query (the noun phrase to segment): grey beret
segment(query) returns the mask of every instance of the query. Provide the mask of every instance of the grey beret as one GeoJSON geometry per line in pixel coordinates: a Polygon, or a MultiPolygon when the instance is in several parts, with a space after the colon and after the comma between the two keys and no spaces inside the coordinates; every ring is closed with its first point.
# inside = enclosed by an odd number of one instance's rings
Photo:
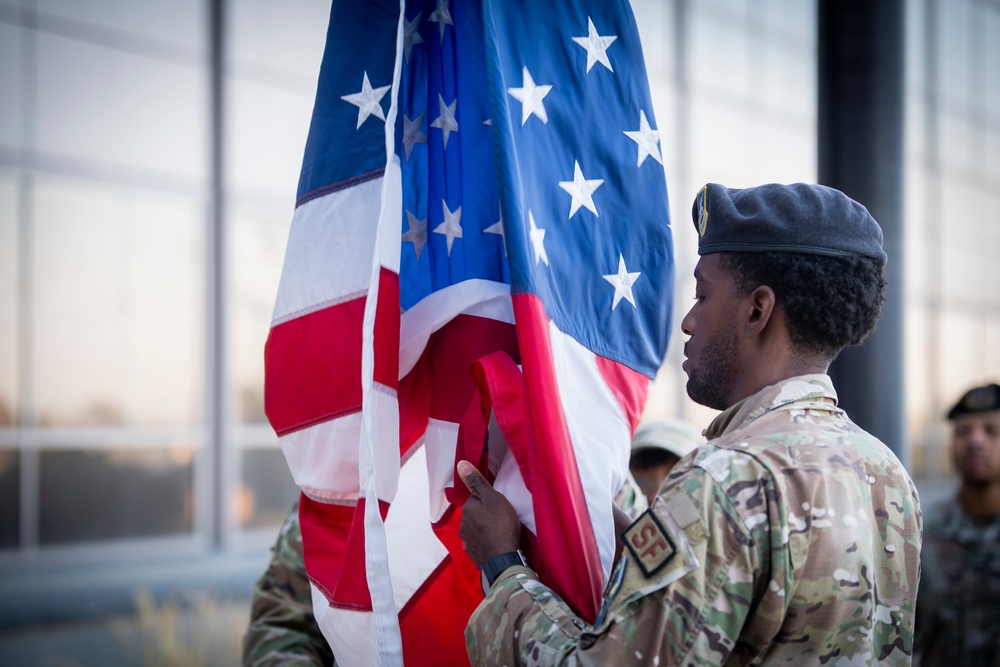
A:
{"type": "Polygon", "coordinates": [[[650,448],[655,449],[661,449],[673,454],[679,458],[683,458],[700,444],[704,442],[700,432],[687,422],[677,419],[665,419],[641,423],[635,431],[631,446],[633,451],[650,448]]]}
{"type": "Polygon", "coordinates": [[[723,252],[782,252],[812,254],[836,257],[857,256],[872,258],[885,264],[887,257],[882,247],[882,231],[867,209],[838,190],[820,185],[800,183],[792,184],[769,184],[743,189],[733,189],[709,182],[700,190],[693,205],[692,216],[699,235],[699,255],[723,252]]]}

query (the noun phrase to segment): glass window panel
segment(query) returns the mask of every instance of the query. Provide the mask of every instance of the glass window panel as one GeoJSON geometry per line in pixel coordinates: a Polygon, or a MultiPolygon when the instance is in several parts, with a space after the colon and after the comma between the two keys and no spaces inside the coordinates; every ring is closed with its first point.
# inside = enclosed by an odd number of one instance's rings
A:
{"type": "Polygon", "coordinates": [[[990,117],[994,128],[1000,121],[1000,7],[994,4],[990,5],[983,4],[983,10],[985,17],[985,33],[983,41],[984,56],[981,63],[984,73],[983,79],[984,85],[983,89],[977,94],[981,97],[979,107],[990,117]]]}
{"type": "Polygon", "coordinates": [[[240,0],[226,2],[227,20],[227,58],[284,70],[301,75],[314,86],[318,75],[330,14],[330,0],[302,0],[290,3],[280,0],[240,0]]]}
{"type": "Polygon", "coordinates": [[[748,50],[745,26],[741,21],[727,20],[723,13],[712,11],[699,3],[687,5],[692,9],[690,15],[689,64],[692,80],[697,85],[741,98],[749,96],[749,72],[750,54],[748,50]]]}
{"type": "Polygon", "coordinates": [[[12,172],[0,169],[0,427],[16,424],[19,409],[17,383],[19,365],[18,346],[18,314],[19,298],[18,294],[19,278],[17,183],[12,172]]]}
{"type": "MultiPolygon", "coordinates": [[[[988,128],[984,133],[984,141],[986,158],[985,171],[987,177],[995,182],[1000,180],[1000,131],[998,131],[1000,124],[995,128],[988,128]]],[[[998,31],[998,37],[1000,37],[1000,31],[998,31]]]]}
{"type": "Polygon", "coordinates": [[[140,3],[133,0],[88,0],[84,2],[77,0],[34,0],[35,6],[41,11],[144,36],[160,41],[166,41],[193,48],[203,48],[207,33],[206,27],[207,19],[206,3],[202,0],[144,0],[140,3]]]}
{"type": "Polygon", "coordinates": [[[780,118],[759,119],[754,123],[753,130],[743,138],[748,146],[747,152],[756,163],[748,172],[755,180],[753,185],[769,182],[814,182],[816,178],[817,160],[815,137],[815,125],[811,123],[782,122],[780,118]],[[768,156],[763,161],[759,156],[768,156]]]}
{"type": "Polygon", "coordinates": [[[285,247],[292,216],[292,207],[274,209],[237,204],[230,207],[229,264],[231,271],[229,308],[230,312],[230,344],[228,350],[234,380],[239,419],[248,423],[266,423],[263,407],[263,350],[268,332],[283,261],[285,247]]]}
{"type": "Polygon", "coordinates": [[[174,64],[46,34],[38,33],[38,140],[40,149],[54,154],[145,169],[193,178],[202,178],[206,175],[207,117],[207,84],[205,71],[194,67],[174,64]]]}
{"type": "Polygon", "coordinates": [[[936,317],[940,331],[938,342],[938,367],[940,371],[939,386],[942,407],[946,409],[970,387],[996,381],[984,366],[984,357],[983,352],[986,341],[986,324],[981,316],[968,310],[959,311],[953,308],[943,308],[936,317]]]}
{"type": "Polygon", "coordinates": [[[984,347],[985,365],[985,375],[994,379],[990,381],[995,383],[1000,376],[1000,312],[995,310],[987,315],[987,324],[986,343],[984,347]]]}
{"type": "Polygon", "coordinates": [[[907,88],[917,87],[921,88],[927,85],[926,77],[925,56],[927,52],[925,36],[925,0],[906,0],[904,11],[905,15],[905,37],[904,41],[905,49],[905,84],[907,88]]]}
{"type": "Polygon", "coordinates": [[[948,244],[965,246],[983,253],[994,252],[1000,254],[1000,201],[995,192],[979,187],[977,183],[955,178],[946,178],[941,180],[942,209],[945,213],[945,224],[948,231],[947,238],[948,244]]]}
{"type": "Polygon", "coordinates": [[[34,193],[34,261],[32,266],[35,295],[33,306],[35,340],[33,366],[38,422],[45,425],[108,424],[165,425],[192,424],[200,417],[204,286],[202,222],[203,207],[198,200],[133,189],[107,187],[86,181],[40,180],[34,193]]]}
{"type": "Polygon", "coordinates": [[[808,0],[766,0],[762,3],[768,26],[808,41],[815,44],[817,26],[816,3],[808,0]]]}
{"type": "Polygon", "coordinates": [[[782,43],[767,39],[759,42],[759,51],[763,57],[763,100],[768,107],[812,121],[816,117],[817,91],[816,70],[817,63],[814,50],[793,50],[786,47],[782,43]]]}
{"type": "Polygon", "coordinates": [[[940,89],[943,95],[964,105],[970,102],[969,90],[970,46],[969,34],[970,28],[969,0],[949,0],[945,2],[939,2],[937,9],[938,50],[939,58],[938,68],[940,89]]]}
{"type": "Polygon", "coordinates": [[[741,19],[745,17],[748,13],[752,13],[751,4],[756,4],[755,0],[703,0],[702,2],[694,3],[689,3],[688,7],[692,5],[699,6],[704,5],[712,16],[721,16],[732,19],[732,18],[741,19]]]}
{"type": "Polygon", "coordinates": [[[931,327],[932,321],[923,307],[913,304],[904,309],[904,370],[905,374],[907,427],[911,438],[911,473],[917,476],[925,477],[929,466],[934,462],[926,450],[928,438],[928,425],[938,421],[934,413],[936,387],[931,374],[930,362],[935,352],[931,346],[933,340],[931,327]]]}
{"type": "Polygon", "coordinates": [[[939,144],[940,156],[946,168],[961,169],[969,169],[973,163],[972,145],[974,134],[968,120],[964,117],[943,110],[938,113],[939,129],[939,144]]]}
{"type": "Polygon", "coordinates": [[[925,140],[927,129],[927,116],[924,104],[924,99],[921,92],[912,88],[905,93],[904,152],[909,160],[923,159],[927,151],[927,144],[925,140]]]}
{"type": "Polygon", "coordinates": [[[723,183],[729,187],[747,187],[766,182],[793,182],[814,180],[816,171],[815,124],[807,121],[798,126],[780,117],[765,117],[738,104],[725,104],[698,94],[692,98],[690,136],[692,185],[696,188],[707,182],[723,183]]]}
{"type": "Polygon", "coordinates": [[[970,246],[956,247],[943,246],[941,250],[941,293],[944,300],[967,306],[974,305],[978,308],[1000,306],[996,284],[997,264],[995,252],[970,246]]]}
{"type": "MultiPolygon", "coordinates": [[[[904,271],[905,289],[907,294],[927,296],[930,289],[936,289],[932,282],[932,269],[937,264],[935,253],[938,244],[933,243],[928,235],[927,227],[930,207],[927,196],[926,185],[926,177],[922,166],[911,159],[905,171],[904,200],[904,227],[905,231],[903,235],[905,263],[904,271]]],[[[937,219],[934,224],[940,224],[937,219]]]]}
{"type": "Polygon", "coordinates": [[[251,195],[272,195],[282,201],[294,202],[306,139],[314,101],[311,95],[297,94],[255,83],[229,78],[227,82],[228,103],[226,145],[227,185],[230,190],[251,195]]]}
{"type": "Polygon", "coordinates": [[[18,148],[22,144],[21,111],[21,37],[25,29],[10,24],[0,23],[0,90],[4,91],[0,98],[0,145],[18,148]]]}
{"type": "Polygon", "coordinates": [[[78,451],[48,450],[40,452],[39,542],[43,546],[116,539],[182,534],[192,532],[193,482],[193,447],[178,445],[161,449],[128,449],[108,451],[78,451]]]}
{"type": "Polygon", "coordinates": [[[664,85],[669,82],[669,78],[675,70],[674,53],[675,46],[674,31],[674,4],[655,0],[639,0],[632,3],[632,8],[639,31],[647,73],[652,86],[654,80],[661,80],[664,85]]]}
{"type": "Polygon", "coordinates": [[[283,454],[280,449],[274,449],[252,449],[244,450],[242,458],[242,483],[237,490],[231,506],[241,527],[250,528],[279,526],[299,492],[293,481],[283,454]]]}
{"type": "MultiPolygon", "coordinates": [[[[700,94],[691,94],[690,129],[688,145],[691,149],[690,171],[692,188],[698,189],[706,182],[716,182],[732,187],[744,187],[758,184],[763,181],[757,178],[753,170],[764,162],[748,153],[746,137],[755,130],[755,120],[742,105],[733,103],[728,104],[718,98],[700,94]]],[[[688,199],[693,200],[693,191],[688,199]]]]}
{"type": "Polygon", "coordinates": [[[14,450],[0,450],[0,549],[16,548],[19,543],[20,517],[20,453],[14,450]]]}

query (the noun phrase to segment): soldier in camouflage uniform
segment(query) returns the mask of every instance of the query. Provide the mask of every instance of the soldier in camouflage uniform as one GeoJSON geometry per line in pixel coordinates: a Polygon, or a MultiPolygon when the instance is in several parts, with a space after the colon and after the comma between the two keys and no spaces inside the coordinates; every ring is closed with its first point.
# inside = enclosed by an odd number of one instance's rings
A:
{"type": "Polygon", "coordinates": [[[922,567],[915,637],[916,655],[921,667],[953,666],[974,667],[1000,666],[1000,385],[990,384],[969,390],[947,414],[952,426],[951,451],[955,467],[962,479],[958,495],[929,509],[924,527],[924,543],[921,557],[922,567]]]}
{"type": "MultiPolygon", "coordinates": [[[[883,298],[881,231],[865,208],[833,189],[803,184],[732,190],[711,183],[700,191],[692,213],[700,235],[695,305],[683,321],[688,394],[697,402],[723,411],[706,430],[707,442],[673,468],[652,507],[620,535],[625,547],[607,586],[604,603],[595,624],[583,623],[528,567],[512,565],[494,577],[486,598],[471,617],[465,636],[472,664],[803,665],[908,665],[911,661],[915,601],[918,582],[921,518],[915,487],[898,460],[886,446],[854,424],[840,408],[826,368],[842,347],[860,343],[876,324],[883,298]]],[[[518,519],[509,504],[465,461],[458,468],[472,495],[464,507],[461,535],[473,560],[492,573],[505,552],[517,549],[518,519]]]]}
{"type": "Polygon", "coordinates": [[[268,568],[256,584],[252,602],[250,623],[243,640],[243,666],[248,667],[324,667],[336,664],[331,650],[313,616],[310,585],[304,565],[301,534],[298,517],[298,500],[287,515],[279,533],[268,568]]]}

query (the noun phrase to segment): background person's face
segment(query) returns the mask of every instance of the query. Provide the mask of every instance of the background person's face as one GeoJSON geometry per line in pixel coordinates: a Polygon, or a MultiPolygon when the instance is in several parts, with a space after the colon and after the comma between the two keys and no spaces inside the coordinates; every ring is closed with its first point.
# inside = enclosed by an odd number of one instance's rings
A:
{"type": "Polygon", "coordinates": [[[682,331],[690,337],[684,346],[685,360],[681,368],[688,374],[687,393],[692,400],[708,407],[721,410],[729,407],[728,393],[737,369],[739,337],[736,322],[738,300],[733,295],[733,279],[723,267],[718,253],[701,257],[694,271],[696,280],[695,303],[682,321],[682,331]]]}
{"type": "Polygon", "coordinates": [[[962,415],[954,418],[952,440],[952,457],[957,470],[966,483],[981,483],[1000,482],[1000,410],[981,413],[962,415]]]}
{"type": "Polygon", "coordinates": [[[643,468],[632,467],[631,472],[637,484],[645,496],[650,506],[657,496],[661,486],[670,471],[678,463],[679,458],[673,455],[667,454],[661,461],[651,466],[643,468]]]}

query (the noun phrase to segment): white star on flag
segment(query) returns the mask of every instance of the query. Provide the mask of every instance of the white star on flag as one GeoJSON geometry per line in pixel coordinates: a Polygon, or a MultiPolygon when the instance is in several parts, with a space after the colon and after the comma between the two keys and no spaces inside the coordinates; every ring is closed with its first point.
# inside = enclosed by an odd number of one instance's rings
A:
{"type": "Polygon", "coordinates": [[[579,166],[578,161],[574,161],[574,177],[573,181],[558,182],[559,186],[571,195],[572,199],[570,212],[568,218],[572,218],[582,205],[599,217],[592,195],[597,188],[604,183],[604,179],[595,179],[589,180],[585,179],[579,166]]]}
{"type": "Polygon", "coordinates": [[[484,233],[496,234],[501,237],[501,244],[505,258],[507,255],[505,241],[505,232],[503,224],[502,214],[499,220],[495,223],[484,229],[484,233]]]}
{"type": "Polygon", "coordinates": [[[609,283],[614,286],[615,290],[612,307],[613,312],[623,297],[636,309],[636,305],[632,291],[632,286],[641,274],[641,272],[628,272],[622,255],[620,252],[618,271],[616,274],[603,275],[602,277],[609,283]]]}
{"type": "Polygon", "coordinates": [[[529,238],[533,247],[537,266],[539,261],[544,262],[548,267],[549,263],[544,245],[544,240],[545,230],[537,227],[531,211],[529,210],[528,214],[529,218],[529,238]]]}
{"type": "Polygon", "coordinates": [[[341,96],[342,99],[360,108],[356,129],[359,129],[363,123],[370,115],[374,115],[385,122],[385,118],[380,103],[381,98],[390,90],[391,86],[385,86],[373,89],[365,71],[363,78],[362,90],[357,93],[341,96]]]}
{"type": "Polygon", "coordinates": [[[420,143],[427,144],[427,139],[426,135],[422,130],[423,120],[426,112],[422,112],[415,120],[411,120],[404,115],[404,125],[402,141],[404,145],[406,159],[409,161],[414,145],[420,143]]]}
{"type": "Polygon", "coordinates": [[[624,131],[624,134],[637,143],[638,149],[637,166],[641,166],[648,155],[662,165],[662,158],[659,147],[659,132],[650,127],[644,113],[644,111],[640,110],[640,127],[638,131],[624,131]]]}
{"type": "Polygon", "coordinates": [[[405,21],[404,30],[404,51],[405,61],[408,63],[413,45],[425,43],[418,31],[418,25],[422,15],[422,11],[411,21],[405,21]]]}
{"type": "Polygon", "coordinates": [[[590,17],[588,15],[588,30],[589,34],[585,37],[573,37],[572,40],[587,51],[587,66],[586,70],[588,73],[596,62],[600,62],[603,65],[610,71],[614,71],[611,65],[606,52],[610,45],[617,39],[617,35],[605,36],[600,36],[590,17]]]}
{"type": "Polygon", "coordinates": [[[457,98],[449,105],[445,105],[443,98],[439,93],[439,105],[440,115],[436,120],[431,123],[430,127],[442,129],[444,136],[444,147],[446,151],[449,136],[452,131],[459,132],[459,127],[455,117],[457,102],[457,98]]]}
{"type": "Polygon", "coordinates": [[[460,205],[454,212],[450,211],[445,201],[442,198],[442,206],[444,214],[444,221],[434,228],[434,233],[446,235],[448,256],[450,256],[453,244],[455,238],[463,238],[463,231],[460,225],[460,221],[462,213],[462,208],[460,205]]]}
{"type": "Polygon", "coordinates": [[[521,88],[508,88],[507,92],[513,97],[522,103],[522,127],[533,113],[543,122],[547,124],[547,114],[544,106],[543,99],[549,92],[553,85],[536,85],[527,67],[523,67],[523,80],[521,88]]]}
{"type": "Polygon", "coordinates": [[[428,22],[435,22],[439,24],[440,37],[440,41],[443,42],[443,38],[445,25],[454,25],[448,6],[448,0],[437,0],[436,10],[428,16],[428,22]]]}
{"type": "Polygon", "coordinates": [[[406,211],[409,228],[401,237],[402,242],[412,242],[413,244],[418,262],[427,241],[427,218],[419,219],[408,210],[406,211]]]}

